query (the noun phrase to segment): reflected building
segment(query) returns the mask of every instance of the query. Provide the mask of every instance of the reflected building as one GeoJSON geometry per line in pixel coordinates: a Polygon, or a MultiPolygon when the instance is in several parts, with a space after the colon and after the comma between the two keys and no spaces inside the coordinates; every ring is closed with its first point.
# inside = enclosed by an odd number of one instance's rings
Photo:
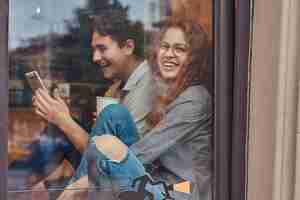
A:
{"type": "MultiPolygon", "coordinates": [[[[66,34],[62,35],[58,34],[53,34],[51,37],[51,45],[49,48],[48,35],[35,37],[27,40],[25,44],[14,49],[10,50],[9,79],[9,100],[10,108],[14,109],[17,107],[27,107],[31,105],[32,92],[25,77],[25,73],[31,71],[36,70],[39,74],[47,87],[50,88],[53,83],[58,84],[67,83],[72,86],[75,97],[81,96],[80,92],[89,90],[94,93],[98,90],[103,90],[108,86],[108,82],[104,80],[101,80],[101,73],[98,80],[91,80],[91,77],[86,77],[90,75],[82,73],[78,70],[85,68],[79,64],[74,62],[75,56],[69,55],[72,49],[77,49],[73,47],[75,42],[69,39],[70,35],[66,34]]],[[[81,99],[80,101],[85,101],[81,99]]]]}
{"type": "Polygon", "coordinates": [[[31,104],[31,90],[25,79],[25,73],[29,71],[36,70],[41,74],[45,73],[46,69],[43,69],[46,62],[47,62],[47,58],[46,45],[44,42],[45,39],[43,37],[39,37],[34,40],[28,45],[21,46],[15,49],[10,51],[9,76],[9,95],[10,107],[27,106],[31,104]]]}
{"type": "Polygon", "coordinates": [[[149,31],[153,29],[153,24],[158,21],[159,21],[160,16],[159,7],[159,0],[146,0],[145,9],[145,30],[148,31],[149,31]]]}
{"type": "Polygon", "coordinates": [[[146,0],[145,15],[145,29],[148,31],[155,29],[156,29],[155,23],[156,24],[167,16],[171,15],[171,1],[169,0],[146,0]]]}

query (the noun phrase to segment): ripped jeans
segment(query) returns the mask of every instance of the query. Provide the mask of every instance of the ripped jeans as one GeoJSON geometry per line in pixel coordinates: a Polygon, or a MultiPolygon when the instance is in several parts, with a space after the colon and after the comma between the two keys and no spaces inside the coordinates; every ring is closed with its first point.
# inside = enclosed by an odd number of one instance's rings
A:
{"type": "MultiPolygon", "coordinates": [[[[80,178],[88,175],[89,181],[93,185],[95,186],[96,190],[105,191],[111,191],[114,196],[118,195],[121,192],[128,191],[137,192],[137,186],[133,185],[134,180],[139,177],[145,176],[147,174],[143,165],[129,148],[127,150],[125,158],[118,162],[112,160],[97,148],[96,142],[95,138],[99,138],[99,136],[108,134],[116,137],[128,147],[134,143],[139,139],[137,130],[134,122],[127,108],[120,104],[114,104],[106,107],[97,118],[95,127],[93,128],[88,148],[83,155],[80,165],[77,169],[75,175],[70,182],[74,182],[80,178]]],[[[163,200],[162,189],[163,189],[162,185],[156,185],[146,184],[145,189],[147,193],[151,193],[155,200],[163,200]]],[[[152,198],[144,198],[138,200],[147,200],[152,198]]]]}

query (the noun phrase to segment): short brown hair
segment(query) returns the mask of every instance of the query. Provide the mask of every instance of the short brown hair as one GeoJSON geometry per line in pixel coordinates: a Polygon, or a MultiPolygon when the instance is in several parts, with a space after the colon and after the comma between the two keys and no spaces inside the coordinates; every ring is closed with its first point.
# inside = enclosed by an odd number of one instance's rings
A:
{"type": "Polygon", "coordinates": [[[116,10],[108,10],[99,14],[90,16],[92,24],[92,30],[102,35],[107,36],[107,35],[117,42],[120,47],[121,47],[125,44],[126,40],[131,39],[135,42],[135,48],[133,53],[139,58],[144,58],[144,28],[142,22],[133,22],[129,20],[127,14],[123,12],[116,10]]]}

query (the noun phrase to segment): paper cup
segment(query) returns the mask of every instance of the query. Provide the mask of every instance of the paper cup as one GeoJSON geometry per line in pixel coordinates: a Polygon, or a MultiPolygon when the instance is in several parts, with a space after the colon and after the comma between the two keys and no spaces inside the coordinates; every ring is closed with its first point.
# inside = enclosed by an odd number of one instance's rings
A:
{"type": "Polygon", "coordinates": [[[97,96],[96,99],[96,109],[97,115],[107,106],[113,104],[117,104],[119,103],[119,99],[108,97],[103,97],[97,96]]]}

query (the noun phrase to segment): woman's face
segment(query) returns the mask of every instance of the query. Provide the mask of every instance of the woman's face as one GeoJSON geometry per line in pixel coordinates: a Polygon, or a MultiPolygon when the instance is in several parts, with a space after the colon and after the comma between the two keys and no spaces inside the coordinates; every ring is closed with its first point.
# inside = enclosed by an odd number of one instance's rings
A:
{"type": "Polygon", "coordinates": [[[183,67],[188,55],[188,46],[185,39],[184,32],[179,28],[175,27],[171,27],[166,30],[166,31],[161,39],[157,58],[158,59],[157,61],[159,69],[161,75],[164,80],[169,81],[175,80],[178,75],[181,68],[183,67]]]}

